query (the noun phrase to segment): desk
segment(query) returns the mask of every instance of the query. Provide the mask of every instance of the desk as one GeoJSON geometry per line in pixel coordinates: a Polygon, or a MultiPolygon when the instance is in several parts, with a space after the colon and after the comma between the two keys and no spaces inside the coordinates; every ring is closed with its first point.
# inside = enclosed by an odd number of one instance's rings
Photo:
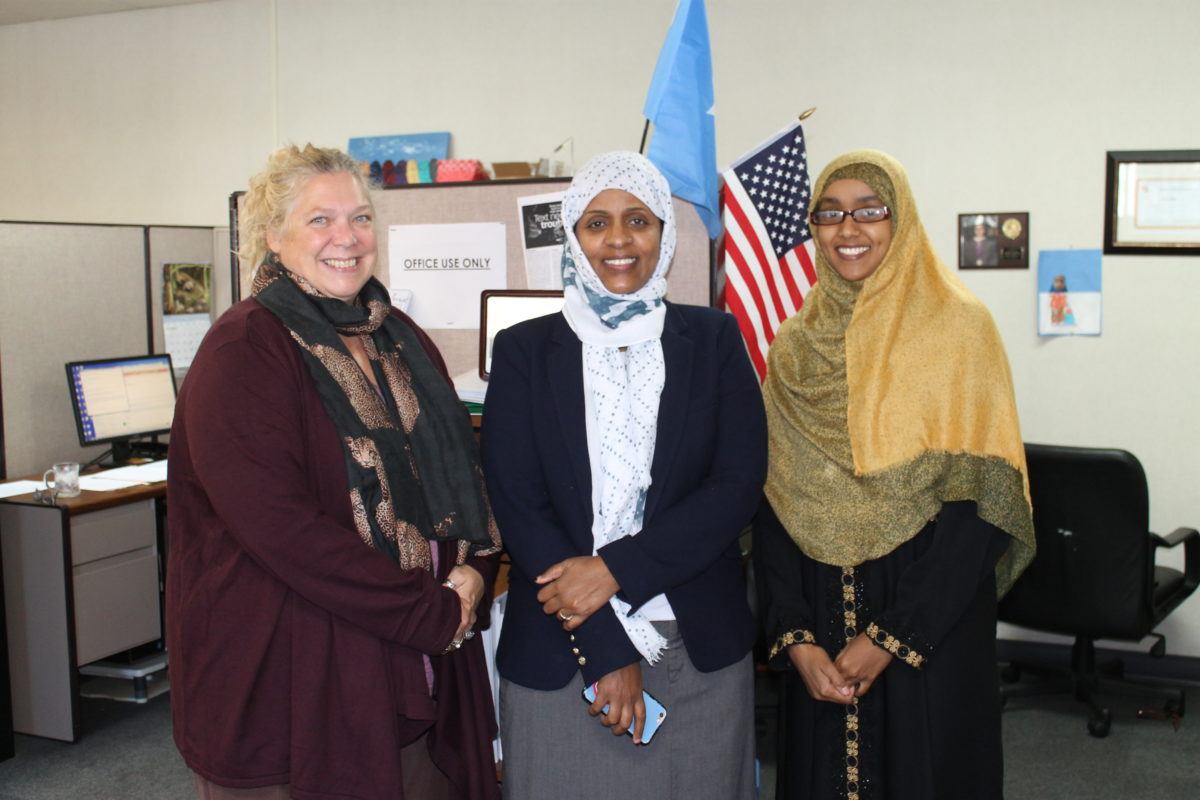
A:
{"type": "Polygon", "coordinates": [[[35,503],[29,494],[0,500],[0,550],[2,554],[5,609],[9,640],[13,727],[18,732],[73,742],[79,736],[79,667],[162,637],[159,585],[158,536],[159,509],[166,492],[166,482],[108,492],[83,491],[79,497],[59,500],[55,507],[35,503]]]}

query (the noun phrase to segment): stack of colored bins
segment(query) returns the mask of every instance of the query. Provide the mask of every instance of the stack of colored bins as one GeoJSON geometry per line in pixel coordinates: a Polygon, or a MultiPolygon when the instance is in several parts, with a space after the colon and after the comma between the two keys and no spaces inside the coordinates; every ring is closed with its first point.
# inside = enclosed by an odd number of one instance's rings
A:
{"type": "Polygon", "coordinates": [[[436,175],[436,182],[440,183],[457,182],[469,182],[489,179],[479,159],[455,159],[453,160],[441,160],[437,162],[436,175]]]}

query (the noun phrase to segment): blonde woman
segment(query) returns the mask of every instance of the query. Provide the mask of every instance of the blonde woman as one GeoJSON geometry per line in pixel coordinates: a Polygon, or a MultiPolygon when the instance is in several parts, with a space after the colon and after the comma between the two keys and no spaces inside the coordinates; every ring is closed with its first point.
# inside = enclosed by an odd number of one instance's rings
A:
{"type": "Polygon", "coordinates": [[[373,207],[356,162],[337,150],[284,147],[251,182],[242,225],[243,254],[257,266],[253,295],[224,314],[204,339],[179,396],[170,447],[167,619],[175,740],[203,798],[355,798],[367,800],[498,797],[490,744],[495,729],[486,669],[476,630],[484,624],[499,539],[487,503],[470,426],[433,345],[413,322],[390,306],[385,288],[373,276],[377,253],[373,207]]]}

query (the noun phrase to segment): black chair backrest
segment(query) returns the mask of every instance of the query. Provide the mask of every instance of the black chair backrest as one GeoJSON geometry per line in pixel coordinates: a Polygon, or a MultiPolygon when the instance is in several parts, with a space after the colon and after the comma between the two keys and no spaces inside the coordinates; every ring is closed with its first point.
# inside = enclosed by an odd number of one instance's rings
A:
{"type": "Polygon", "coordinates": [[[1037,551],[1035,559],[1000,604],[1000,619],[1027,627],[1076,636],[1139,639],[1150,630],[1153,565],[1149,535],[1149,505],[1145,474],[1138,459],[1124,450],[1026,444],[1037,551]]]}

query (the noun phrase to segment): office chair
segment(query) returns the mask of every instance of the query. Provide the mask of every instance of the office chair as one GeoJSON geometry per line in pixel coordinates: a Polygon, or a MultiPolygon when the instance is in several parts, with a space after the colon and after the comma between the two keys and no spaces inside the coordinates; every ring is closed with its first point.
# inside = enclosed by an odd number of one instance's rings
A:
{"type": "MultiPolygon", "coordinates": [[[[1165,638],[1153,630],[1200,585],[1200,535],[1195,528],[1179,528],[1165,538],[1149,531],[1149,504],[1146,478],[1140,462],[1131,454],[1123,450],[1025,444],[1038,555],[999,605],[999,619],[1022,626],[1074,637],[1071,668],[1061,679],[1001,687],[1002,698],[1068,691],[1090,708],[1089,733],[1099,738],[1109,734],[1112,714],[1096,700],[1100,691],[1137,690],[1166,700],[1164,711],[1171,716],[1184,715],[1184,691],[1178,687],[1124,679],[1122,665],[1096,665],[1095,639],[1140,640],[1150,635],[1157,640],[1149,651],[1155,658],[1165,655],[1165,638]],[[1157,549],[1182,546],[1185,554],[1184,572],[1154,564],[1157,549]]],[[[1013,662],[1001,674],[1008,681],[1018,680],[1023,665],[1013,662]]]]}

